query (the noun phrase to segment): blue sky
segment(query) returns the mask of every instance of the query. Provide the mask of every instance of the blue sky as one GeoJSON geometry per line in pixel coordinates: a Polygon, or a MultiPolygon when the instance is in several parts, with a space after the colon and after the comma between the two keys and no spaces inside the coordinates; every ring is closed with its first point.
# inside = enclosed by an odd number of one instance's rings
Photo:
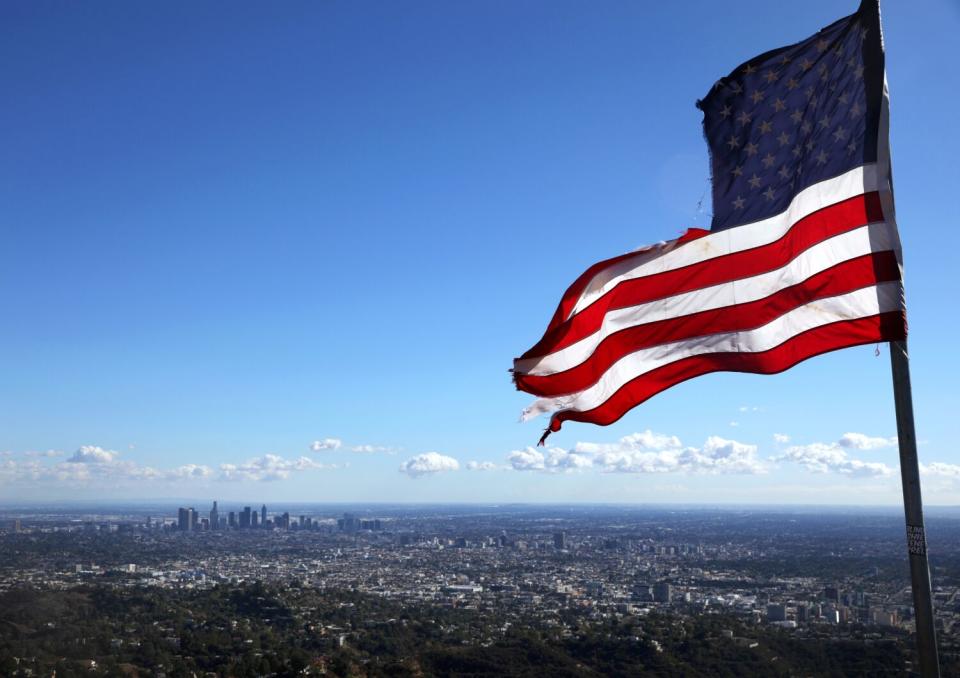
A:
{"type": "MultiPolygon", "coordinates": [[[[0,80],[4,85],[0,180],[0,500],[151,497],[326,501],[668,501],[838,503],[897,503],[899,492],[888,357],[869,346],[826,355],[775,377],[727,374],[706,376],[664,392],[606,429],[571,423],[548,441],[557,448],[540,461],[529,451],[543,425],[516,423],[528,397],[513,390],[507,369],[540,335],[564,288],[590,263],[710,223],[707,156],[695,102],[717,78],[756,53],[801,39],[857,7],[855,2],[769,3],[747,0],[734,3],[539,2],[7,3],[0,9],[0,80]],[[624,473],[582,460],[599,449],[641,461],[624,473]],[[743,463],[727,468],[681,461],[719,451],[743,463]]],[[[898,217],[904,244],[915,404],[927,503],[960,503],[957,317],[950,312],[958,235],[955,225],[957,71],[954,44],[960,21],[956,2],[884,3],[898,217]]]]}

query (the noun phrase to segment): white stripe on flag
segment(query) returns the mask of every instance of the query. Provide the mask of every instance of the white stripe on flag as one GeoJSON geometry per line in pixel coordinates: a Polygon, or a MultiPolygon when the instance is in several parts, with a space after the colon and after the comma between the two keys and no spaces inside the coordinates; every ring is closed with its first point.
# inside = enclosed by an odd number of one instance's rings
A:
{"type": "Polygon", "coordinates": [[[695,241],[695,246],[674,249],[676,241],[617,263],[598,273],[588,284],[566,319],[580,312],[622,281],[676,269],[718,257],[772,243],[784,236],[796,222],[826,207],[860,195],[878,190],[884,182],[879,181],[876,164],[867,164],[834,178],[819,182],[798,193],[785,211],[763,220],[710,234],[695,241]]]}

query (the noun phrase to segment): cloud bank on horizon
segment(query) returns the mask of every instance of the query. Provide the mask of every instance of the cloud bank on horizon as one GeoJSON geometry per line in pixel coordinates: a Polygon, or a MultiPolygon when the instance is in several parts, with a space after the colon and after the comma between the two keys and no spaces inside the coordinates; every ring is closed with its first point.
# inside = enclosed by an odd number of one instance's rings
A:
{"type": "MultiPolygon", "coordinates": [[[[596,472],[601,474],[764,475],[785,464],[799,467],[814,475],[833,474],[850,478],[890,478],[899,467],[881,461],[865,459],[860,455],[892,450],[897,444],[897,438],[872,436],[855,432],[844,433],[836,441],[788,445],[792,438],[786,434],[773,434],[776,453],[762,458],[759,446],[713,435],[698,446],[685,445],[678,436],[647,430],[609,442],[578,442],[569,449],[555,446],[544,448],[528,447],[507,453],[503,464],[489,459],[462,461],[434,450],[414,455],[399,464],[399,473],[415,479],[464,470],[471,472],[534,472],[547,474],[596,472]]],[[[0,452],[0,485],[130,486],[139,483],[163,483],[278,482],[309,472],[338,470],[344,473],[350,464],[322,463],[308,456],[286,457],[271,452],[238,462],[224,462],[214,465],[191,463],[169,468],[158,468],[127,459],[118,451],[95,445],[81,445],[69,456],[58,450],[13,452],[9,450],[0,452]]],[[[371,459],[375,453],[393,454],[400,448],[365,444],[345,445],[340,438],[326,437],[310,443],[311,451],[327,453],[340,451],[368,455],[371,459]]],[[[922,475],[949,483],[960,482],[960,465],[934,461],[920,466],[922,475]]]]}

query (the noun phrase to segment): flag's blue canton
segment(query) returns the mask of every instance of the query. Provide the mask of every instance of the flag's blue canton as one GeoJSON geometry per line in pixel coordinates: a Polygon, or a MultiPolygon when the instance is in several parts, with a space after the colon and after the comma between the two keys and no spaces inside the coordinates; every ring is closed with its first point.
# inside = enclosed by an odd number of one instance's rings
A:
{"type": "Polygon", "coordinates": [[[876,161],[879,117],[883,83],[883,54],[876,0],[865,0],[858,12],[835,23],[805,41],[765,53],[745,63],[717,83],[698,105],[704,112],[704,130],[710,148],[713,180],[713,208],[712,231],[758,221],[784,211],[797,193],[809,185],[839,175],[859,165],[876,161]]]}

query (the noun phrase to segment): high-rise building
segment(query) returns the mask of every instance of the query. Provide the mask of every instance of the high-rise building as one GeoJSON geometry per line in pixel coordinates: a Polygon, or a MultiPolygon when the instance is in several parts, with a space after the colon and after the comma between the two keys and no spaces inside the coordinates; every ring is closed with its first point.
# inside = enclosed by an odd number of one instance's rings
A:
{"type": "Polygon", "coordinates": [[[247,528],[251,527],[251,513],[252,515],[251,507],[247,506],[243,510],[240,514],[239,519],[239,528],[247,528]]]}
{"type": "Polygon", "coordinates": [[[782,604],[767,604],[767,619],[771,622],[779,622],[786,621],[786,607],[782,604]]]}
{"type": "Polygon", "coordinates": [[[653,593],[654,601],[657,602],[669,603],[672,598],[672,588],[670,583],[666,582],[659,582],[654,586],[653,593]]]}
{"type": "Polygon", "coordinates": [[[259,515],[256,511],[251,514],[251,523],[250,527],[255,528],[259,527],[258,526],[259,520],[259,515]]]}
{"type": "Polygon", "coordinates": [[[287,512],[283,512],[281,519],[281,526],[280,524],[281,529],[289,530],[290,526],[290,514],[287,512]]]}
{"type": "Polygon", "coordinates": [[[566,548],[566,534],[563,530],[555,533],[553,538],[554,540],[554,547],[561,550],[566,548]]]}
{"type": "Polygon", "coordinates": [[[260,515],[261,525],[266,528],[267,520],[267,508],[265,504],[261,505],[260,515]]]}
{"type": "Polygon", "coordinates": [[[214,530],[219,529],[219,515],[218,510],[217,501],[213,501],[213,506],[210,512],[209,517],[209,521],[210,529],[214,530]]]}
{"type": "Polygon", "coordinates": [[[178,511],[178,529],[182,531],[191,531],[197,528],[197,513],[195,509],[181,507],[178,511]]]}
{"type": "Polygon", "coordinates": [[[234,511],[230,511],[228,515],[228,527],[233,528],[237,526],[236,514],[234,511]]]}
{"type": "Polygon", "coordinates": [[[15,519],[14,518],[13,528],[13,532],[16,533],[20,533],[22,530],[21,520],[19,518],[15,519]]]}

